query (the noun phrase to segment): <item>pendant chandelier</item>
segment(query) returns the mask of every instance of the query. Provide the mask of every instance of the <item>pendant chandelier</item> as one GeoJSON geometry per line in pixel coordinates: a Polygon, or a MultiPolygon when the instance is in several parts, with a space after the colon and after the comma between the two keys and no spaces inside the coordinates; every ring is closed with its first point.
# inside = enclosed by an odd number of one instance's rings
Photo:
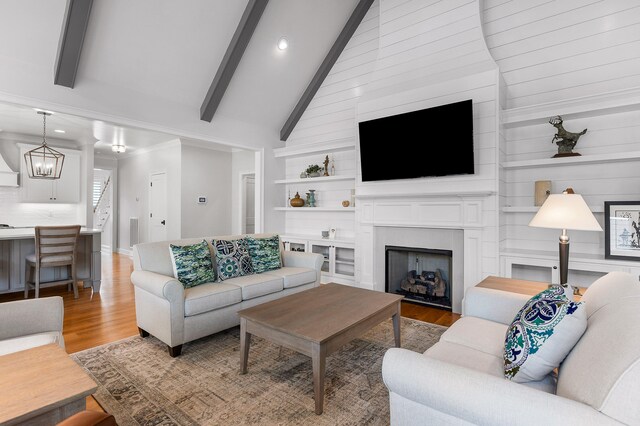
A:
{"type": "Polygon", "coordinates": [[[57,150],[48,147],[46,140],[46,117],[53,113],[42,111],[37,111],[37,113],[43,115],[43,140],[41,146],[25,153],[24,156],[29,177],[33,179],[60,179],[65,156],[57,150]]]}

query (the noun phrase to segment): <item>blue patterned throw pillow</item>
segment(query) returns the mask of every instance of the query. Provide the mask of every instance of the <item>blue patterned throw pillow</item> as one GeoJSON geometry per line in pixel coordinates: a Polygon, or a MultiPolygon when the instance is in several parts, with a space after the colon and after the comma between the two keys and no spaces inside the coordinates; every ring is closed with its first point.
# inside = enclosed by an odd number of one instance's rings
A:
{"type": "Polygon", "coordinates": [[[170,250],[173,267],[174,276],[182,283],[185,288],[193,287],[202,284],[216,281],[216,277],[212,262],[211,254],[207,242],[203,240],[201,243],[190,245],[181,246],[170,244],[170,250]]]}
{"type": "Polygon", "coordinates": [[[216,253],[217,270],[219,279],[224,280],[240,276],[249,275],[254,273],[252,262],[248,251],[246,239],[239,239],[237,240],[213,240],[212,243],[215,249],[216,253]]]}
{"type": "Polygon", "coordinates": [[[253,268],[255,273],[260,273],[272,270],[279,269],[281,266],[280,243],[279,236],[275,236],[266,238],[260,238],[246,237],[248,247],[252,262],[253,268]]]}
{"type": "Polygon", "coordinates": [[[553,285],[528,300],[518,313],[507,330],[505,341],[504,362],[505,377],[519,383],[541,380],[552,371],[557,368],[579,340],[586,329],[587,323],[585,304],[573,302],[573,293],[571,287],[567,285],[553,285]]]}

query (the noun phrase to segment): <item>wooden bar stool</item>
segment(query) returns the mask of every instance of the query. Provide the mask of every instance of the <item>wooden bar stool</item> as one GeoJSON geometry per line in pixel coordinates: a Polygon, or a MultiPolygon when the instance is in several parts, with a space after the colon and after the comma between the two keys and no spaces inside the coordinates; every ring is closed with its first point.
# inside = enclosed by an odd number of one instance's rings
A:
{"type": "Polygon", "coordinates": [[[71,226],[39,226],[35,228],[35,253],[26,256],[26,268],[24,298],[28,298],[28,293],[31,285],[35,286],[35,298],[39,298],[39,291],[42,283],[48,286],[67,284],[73,286],[74,297],[78,299],[78,291],[76,279],[76,251],[80,228],[79,224],[71,226]],[[40,280],[40,275],[42,268],[55,267],[61,266],[67,266],[69,278],[62,280],[51,281],[43,283],[40,280]],[[32,276],[35,270],[35,278],[32,276]]]}

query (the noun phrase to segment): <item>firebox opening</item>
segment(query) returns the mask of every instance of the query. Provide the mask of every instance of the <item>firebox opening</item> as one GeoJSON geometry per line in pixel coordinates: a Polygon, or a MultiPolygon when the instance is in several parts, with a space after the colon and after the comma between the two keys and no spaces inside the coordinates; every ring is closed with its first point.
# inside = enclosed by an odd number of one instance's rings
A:
{"type": "Polygon", "coordinates": [[[394,246],[385,246],[386,272],[385,292],[404,295],[407,301],[415,302],[445,309],[451,311],[452,307],[451,296],[452,285],[451,281],[452,271],[452,250],[414,248],[394,246]]]}

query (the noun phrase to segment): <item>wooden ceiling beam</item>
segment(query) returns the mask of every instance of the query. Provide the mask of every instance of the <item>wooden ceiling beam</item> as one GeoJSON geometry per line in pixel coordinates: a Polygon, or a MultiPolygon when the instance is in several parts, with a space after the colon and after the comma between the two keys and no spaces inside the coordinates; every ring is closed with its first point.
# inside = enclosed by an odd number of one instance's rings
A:
{"type": "Polygon", "coordinates": [[[200,110],[200,118],[204,121],[211,122],[238,65],[267,4],[269,0],[249,0],[245,10],[218,69],[211,85],[206,95],[200,110]]]}
{"type": "Polygon", "coordinates": [[[71,88],[75,87],[74,86],[81,53],[92,6],[94,0],[67,0],[67,4],[58,48],[54,78],[54,84],[71,88]]]}
{"type": "Polygon", "coordinates": [[[333,66],[358,27],[364,17],[368,11],[374,0],[360,0],[356,6],[350,17],[312,79],[280,131],[280,140],[286,141],[315,95],[333,66]]]}

